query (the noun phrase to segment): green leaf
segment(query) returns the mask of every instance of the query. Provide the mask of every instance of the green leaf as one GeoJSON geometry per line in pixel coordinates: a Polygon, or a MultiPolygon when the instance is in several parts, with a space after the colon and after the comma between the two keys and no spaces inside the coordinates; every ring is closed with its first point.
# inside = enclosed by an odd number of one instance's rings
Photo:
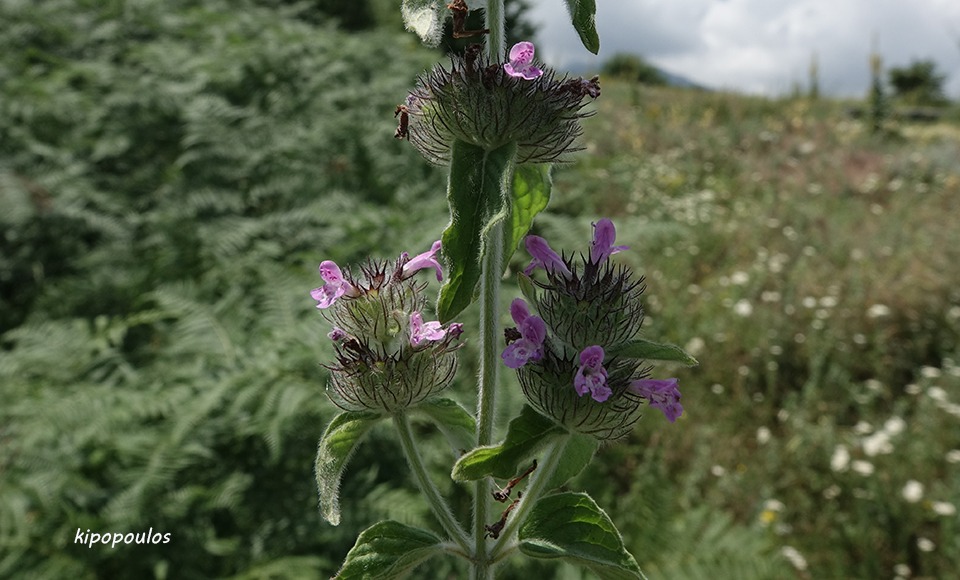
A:
{"type": "Polygon", "coordinates": [[[571,434],[562,451],[563,460],[559,464],[551,477],[546,489],[549,490],[558,488],[577,475],[590,463],[600,445],[598,440],[591,436],[582,434],[571,434]]]}
{"type": "Polygon", "coordinates": [[[596,7],[595,0],[566,0],[568,10],[571,16],[572,22],[583,44],[588,50],[594,54],[598,54],[600,47],[600,43],[599,36],[596,29],[595,19],[596,7]]]}
{"type": "Polygon", "coordinates": [[[551,164],[526,164],[517,166],[514,170],[510,213],[511,223],[505,230],[505,243],[504,266],[517,249],[521,240],[528,232],[536,215],[545,209],[549,203],[552,185],[550,173],[551,164]]]}
{"type": "Polygon", "coordinates": [[[360,534],[354,546],[349,552],[341,568],[335,578],[343,580],[385,580],[405,578],[416,566],[442,551],[440,538],[430,532],[393,521],[383,521],[375,524],[360,534]]]}
{"type": "Polygon", "coordinates": [[[339,483],[350,457],[363,437],[376,422],[381,418],[380,414],[369,412],[343,412],[333,419],[328,426],[319,443],[315,467],[321,513],[324,518],[333,525],[338,525],[340,521],[339,498],[339,483]]]}
{"type": "Polygon", "coordinates": [[[413,411],[425,415],[433,421],[448,440],[453,448],[455,454],[459,455],[465,450],[473,448],[476,442],[476,425],[474,417],[458,403],[450,399],[441,398],[430,400],[416,407],[413,411]]]}
{"type": "Polygon", "coordinates": [[[582,493],[561,493],[540,498],[519,530],[520,551],[530,557],[546,559],[562,558],[575,564],[589,568],[602,579],[619,580],[632,580],[645,578],[633,556],[626,551],[621,535],[605,512],[594,501],[590,496],[582,493]]]}
{"type": "Polygon", "coordinates": [[[671,344],[658,343],[641,339],[636,339],[616,348],[611,349],[610,354],[615,356],[653,361],[663,361],[680,363],[686,366],[696,366],[700,363],[692,356],[679,347],[671,344]]]}
{"type": "Polygon", "coordinates": [[[480,278],[484,235],[493,224],[508,217],[513,166],[517,148],[516,143],[510,143],[492,151],[488,151],[463,141],[456,141],[452,144],[448,189],[448,201],[452,219],[441,238],[444,258],[448,265],[448,278],[441,289],[437,307],[438,317],[441,323],[447,323],[473,301],[476,287],[480,278]]]}
{"type": "Polygon", "coordinates": [[[562,427],[539,414],[528,406],[524,406],[520,415],[509,423],[506,438],[500,445],[476,448],[460,458],[454,466],[452,472],[453,479],[457,481],[474,481],[489,475],[499,479],[513,478],[521,469],[521,463],[532,456],[551,440],[566,433],[562,427]]]}

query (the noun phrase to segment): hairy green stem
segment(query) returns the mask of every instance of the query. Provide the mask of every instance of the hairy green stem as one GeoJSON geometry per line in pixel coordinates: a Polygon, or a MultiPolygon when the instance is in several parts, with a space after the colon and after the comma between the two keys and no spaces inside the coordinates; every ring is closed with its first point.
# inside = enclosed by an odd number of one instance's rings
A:
{"type": "Polygon", "coordinates": [[[504,4],[504,0],[488,0],[485,12],[485,25],[489,32],[487,39],[487,55],[491,62],[499,62],[503,57],[505,53],[505,27],[504,4]]]}
{"type": "MultiPolygon", "coordinates": [[[[491,444],[492,440],[499,366],[497,342],[499,319],[499,292],[504,250],[503,245],[503,220],[497,222],[488,230],[481,262],[480,298],[481,358],[477,418],[477,445],[482,446],[491,444]]],[[[493,565],[488,556],[484,526],[487,522],[490,491],[487,477],[476,482],[474,502],[473,538],[475,542],[474,559],[471,574],[472,580],[493,580],[493,565]]],[[[504,28],[504,0],[488,0],[485,12],[485,24],[489,31],[486,48],[487,55],[491,62],[499,62],[505,53],[504,28]]]]}
{"type": "Polygon", "coordinates": [[[433,512],[446,532],[466,554],[471,552],[470,539],[457,520],[429,476],[414,440],[409,420],[403,411],[399,411],[393,415],[393,420],[399,434],[402,448],[408,463],[415,476],[416,480],[421,491],[426,498],[433,512]]]}
{"type": "Polygon", "coordinates": [[[543,460],[539,463],[532,480],[524,491],[522,497],[516,507],[512,510],[497,542],[490,553],[490,560],[495,562],[508,552],[514,541],[513,537],[518,526],[522,522],[541,496],[547,489],[547,485],[554,473],[561,460],[569,438],[565,437],[546,448],[543,460]]]}
{"type": "MultiPolygon", "coordinates": [[[[478,446],[491,445],[493,436],[493,425],[495,413],[496,391],[499,378],[498,334],[499,322],[499,294],[503,255],[503,233],[504,223],[501,219],[489,229],[485,240],[480,285],[481,359],[477,419],[478,446]]],[[[488,523],[490,494],[489,482],[486,477],[476,482],[474,510],[475,567],[473,579],[483,579],[492,578],[492,568],[488,559],[484,525],[488,523]]]]}

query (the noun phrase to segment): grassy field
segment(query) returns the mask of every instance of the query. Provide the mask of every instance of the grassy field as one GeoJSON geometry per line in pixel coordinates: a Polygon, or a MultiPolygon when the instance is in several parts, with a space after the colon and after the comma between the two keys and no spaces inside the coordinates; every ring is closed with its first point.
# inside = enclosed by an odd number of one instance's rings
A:
{"type": "MultiPolygon", "coordinates": [[[[336,410],[323,394],[332,349],[308,291],[320,284],[316,265],[327,258],[344,265],[427,250],[447,223],[443,169],[429,167],[407,143],[395,140],[393,111],[422,71],[441,58],[398,30],[344,33],[308,5],[255,0],[106,3],[55,0],[0,4],[0,85],[0,394],[0,578],[301,578],[333,575],[358,533],[382,518],[433,527],[389,429],[373,430],[343,478],[343,522],[335,529],[319,517],[313,467],[318,438],[336,410]],[[172,533],[171,545],[90,547],[75,543],[76,532],[138,532],[150,529],[172,533]]],[[[649,336],[683,345],[701,361],[696,369],[657,369],[657,375],[680,377],[685,413],[674,425],[650,412],[626,440],[607,447],[570,486],[589,491],[609,512],[650,579],[948,578],[960,568],[960,129],[954,124],[896,125],[877,137],[846,115],[847,102],[765,99],[604,81],[595,116],[585,120],[584,151],[555,170],[552,204],[533,226],[556,249],[583,249],[596,219],[611,216],[628,251],[614,257],[645,274],[649,336]]],[[[449,482],[449,448],[431,429],[418,427],[433,474],[462,516],[470,510],[465,491],[449,482]]],[[[577,570],[517,561],[504,568],[502,578],[583,578],[577,570]]],[[[451,396],[473,406],[476,359],[468,346],[451,396]]],[[[514,377],[504,374],[503,418],[512,416],[523,401],[514,377]]],[[[416,577],[456,578],[463,570],[433,559],[416,577]]],[[[511,262],[513,273],[529,261],[523,250],[511,262]]],[[[508,279],[503,305],[520,293],[508,279]]],[[[462,319],[469,334],[477,312],[466,311],[462,319]]]]}
{"type": "MultiPolygon", "coordinates": [[[[557,169],[552,213],[538,223],[545,235],[573,230],[586,236],[588,216],[612,216],[631,251],[621,255],[647,275],[648,328],[681,344],[700,358],[701,366],[692,372],[680,371],[686,415],[676,426],[650,416],[629,442],[635,451],[655,447],[666,468],[659,484],[672,486],[677,506],[722,508],[744,526],[763,530],[794,559],[798,578],[948,577],[960,563],[960,381],[960,126],[895,126],[881,139],[845,116],[843,102],[778,100],[606,83],[596,117],[586,122],[586,151],[575,165],[557,169]]],[[[626,486],[653,463],[634,467],[626,452],[612,450],[605,475],[626,486]]]]}

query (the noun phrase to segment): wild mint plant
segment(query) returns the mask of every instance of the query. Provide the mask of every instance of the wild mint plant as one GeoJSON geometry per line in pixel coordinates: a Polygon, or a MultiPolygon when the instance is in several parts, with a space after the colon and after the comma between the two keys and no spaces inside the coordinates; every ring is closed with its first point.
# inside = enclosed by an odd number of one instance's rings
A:
{"type": "MultiPolygon", "coordinates": [[[[495,568],[516,552],[532,558],[561,559],[589,568],[602,578],[644,578],[610,517],[586,493],[560,490],[591,461],[600,444],[625,437],[647,407],[659,408],[672,423],[683,413],[677,379],[650,378],[654,360],[693,365],[697,362],[679,348],[641,338],[643,280],[611,257],[629,248],[615,244],[616,228],[610,219],[598,219],[588,248],[578,254],[557,253],[544,238],[527,234],[536,215],[546,207],[551,194],[550,163],[571,158],[588,102],[600,96],[599,80],[561,77],[535,60],[535,46],[525,40],[507,51],[503,43],[503,0],[403,0],[402,11],[406,24],[429,44],[436,44],[444,17],[453,17],[455,33],[486,39],[424,75],[397,108],[397,138],[406,139],[431,163],[447,166],[451,222],[431,249],[411,259],[406,252],[394,262],[369,262],[356,273],[327,260],[319,264],[323,285],[310,293],[330,325],[337,360],[326,364],[331,374],[326,394],[343,411],[331,421],[319,444],[316,469],[322,515],[332,524],[339,524],[338,486],[349,457],[373,424],[391,419],[412,473],[441,528],[442,534],[389,520],[377,523],[361,533],[338,573],[337,578],[403,578],[428,559],[444,554],[464,559],[475,579],[493,579],[495,568]],[[458,452],[450,476],[459,483],[473,482],[473,509],[468,523],[460,519],[432,481],[409,423],[412,414],[433,422],[458,452]],[[475,414],[441,394],[455,379],[458,351],[466,343],[478,344],[481,355],[475,414]],[[492,441],[499,368],[512,370],[527,403],[509,423],[504,441],[492,441]],[[522,295],[510,303],[511,326],[501,328],[500,287],[506,263],[522,242],[532,261],[517,278],[522,295]],[[443,284],[435,302],[436,320],[428,319],[426,285],[416,279],[422,269],[432,269],[443,284]],[[453,320],[476,301],[480,309],[480,328],[466,328],[453,320]],[[469,10],[485,9],[486,29],[463,30],[469,10]]],[[[588,50],[598,52],[594,0],[566,0],[575,27],[588,50]]]]}

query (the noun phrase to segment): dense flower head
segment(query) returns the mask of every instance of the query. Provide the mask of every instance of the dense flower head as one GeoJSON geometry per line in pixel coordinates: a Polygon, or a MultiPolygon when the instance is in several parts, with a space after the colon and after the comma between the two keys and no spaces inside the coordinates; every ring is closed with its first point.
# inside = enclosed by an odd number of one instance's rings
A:
{"type": "Polygon", "coordinates": [[[525,399],[537,412],[552,418],[572,431],[589,435],[601,440],[619,439],[630,432],[643,411],[643,398],[628,389],[631,381],[642,378],[646,371],[641,361],[629,359],[599,358],[596,351],[589,352],[585,359],[581,359],[582,352],[561,352],[553,341],[547,340],[541,360],[523,366],[516,371],[525,399]],[[585,382],[581,383],[577,379],[582,374],[585,382]],[[588,386],[581,396],[582,385],[588,386]]]}
{"type": "Polygon", "coordinates": [[[412,259],[405,252],[394,263],[370,262],[360,267],[359,277],[341,269],[334,263],[326,260],[321,266],[321,275],[326,285],[311,292],[324,316],[334,327],[328,336],[334,344],[336,364],[325,365],[330,371],[330,381],[327,392],[334,404],[346,410],[368,410],[394,412],[416,404],[446,388],[452,380],[457,365],[456,352],[461,343],[462,324],[454,323],[444,326],[435,321],[424,321],[422,312],[426,301],[424,296],[425,284],[416,282],[412,277],[420,269],[435,269],[439,278],[442,273],[434,256],[441,248],[437,241],[430,250],[412,259]]]}
{"type": "MultiPolygon", "coordinates": [[[[651,367],[629,355],[642,327],[643,311],[640,299],[644,288],[642,282],[623,266],[611,263],[610,256],[629,248],[616,244],[616,228],[608,218],[595,222],[588,252],[569,257],[556,253],[542,237],[528,236],[524,243],[533,260],[520,277],[532,283],[524,293],[534,300],[531,308],[522,300],[515,300],[511,312],[517,327],[505,331],[510,346],[521,344],[528,334],[523,331],[523,323],[535,319],[543,326],[538,338],[536,355],[519,358],[504,352],[504,363],[517,370],[524,396],[532,407],[572,430],[606,440],[623,437],[641,416],[645,402],[663,411],[672,422],[682,411],[675,379],[659,381],[646,378],[651,367]]],[[[519,347],[525,353],[534,349],[519,347]]]]}
{"type": "MultiPolygon", "coordinates": [[[[638,278],[626,267],[613,264],[608,260],[609,255],[621,250],[625,246],[612,246],[612,240],[609,246],[595,243],[591,251],[598,260],[580,255],[578,260],[573,256],[563,259],[561,265],[545,268],[545,282],[534,278],[533,282],[542,290],[537,306],[538,312],[557,337],[573,348],[579,350],[594,344],[619,344],[634,338],[640,331],[644,316],[641,297],[645,288],[642,277],[638,278]]],[[[534,256],[534,264],[539,260],[534,256]]]]}
{"type": "Polygon", "coordinates": [[[477,48],[469,47],[463,56],[453,56],[449,70],[438,64],[432,72],[421,77],[405,101],[409,120],[409,141],[432,163],[444,164],[449,161],[452,142],[459,140],[491,151],[511,143],[517,143],[517,163],[553,162],[576,150],[573,143],[581,134],[580,120],[590,114],[583,111],[585,98],[599,95],[598,79],[558,78],[552,71],[539,68],[534,64],[532,43],[522,41],[511,49],[510,62],[503,64],[490,62],[477,48]]]}

